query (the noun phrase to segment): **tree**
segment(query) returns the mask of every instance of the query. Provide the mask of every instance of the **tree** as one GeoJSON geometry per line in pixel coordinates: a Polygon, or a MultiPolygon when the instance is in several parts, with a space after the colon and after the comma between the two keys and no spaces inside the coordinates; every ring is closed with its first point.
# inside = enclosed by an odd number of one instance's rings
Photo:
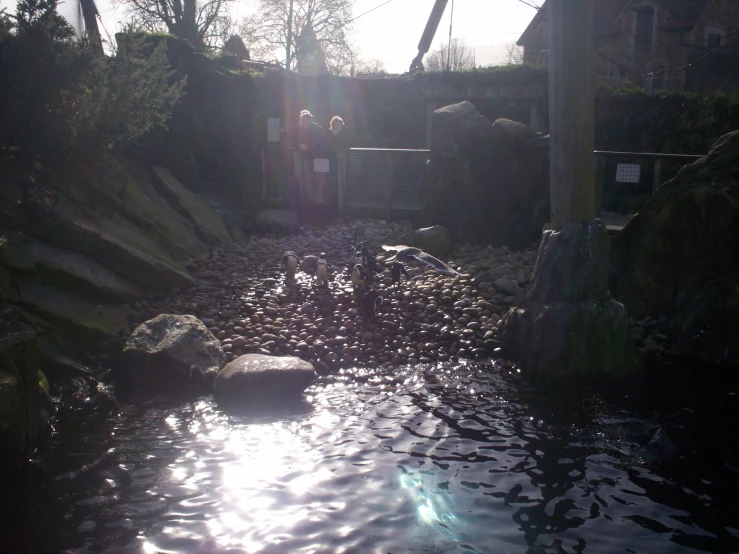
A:
{"type": "Polygon", "coordinates": [[[38,155],[46,158],[83,156],[88,159],[113,148],[116,143],[134,139],[157,127],[164,126],[181,94],[184,83],[172,83],[174,72],[167,62],[165,42],[154,47],[150,39],[128,32],[117,34],[118,48],[114,57],[99,56],[88,40],[75,40],[74,31],[56,11],[57,0],[20,0],[15,17],[0,15],[0,144],[19,147],[31,159],[38,155]]]}
{"type": "Polygon", "coordinates": [[[180,38],[187,39],[197,50],[212,50],[222,41],[222,29],[229,24],[227,11],[228,5],[232,0],[113,0],[117,3],[126,7],[132,24],[137,27],[150,32],[168,32],[180,38]]]}
{"type": "Polygon", "coordinates": [[[449,52],[449,44],[441,44],[438,49],[434,50],[425,57],[424,62],[426,70],[431,71],[442,71],[444,70],[457,71],[474,68],[474,53],[464,42],[457,39],[452,39],[451,44],[451,55],[449,52]]]}
{"type": "Polygon", "coordinates": [[[259,0],[256,14],[244,20],[240,27],[240,33],[254,58],[285,60],[286,67],[293,70],[297,68],[298,60],[304,52],[312,58],[320,54],[324,58],[327,69],[332,73],[346,72],[353,62],[355,55],[350,41],[353,0],[293,0],[292,34],[288,32],[288,21],[290,0],[259,0]],[[285,59],[288,35],[290,35],[291,49],[289,61],[285,59]]]}
{"type": "Polygon", "coordinates": [[[514,42],[506,46],[506,58],[507,64],[512,65],[522,64],[524,56],[523,48],[518,46],[514,42]]]}
{"type": "Polygon", "coordinates": [[[376,59],[370,59],[366,60],[359,60],[354,63],[354,75],[370,75],[385,74],[387,73],[383,61],[376,59]]]}

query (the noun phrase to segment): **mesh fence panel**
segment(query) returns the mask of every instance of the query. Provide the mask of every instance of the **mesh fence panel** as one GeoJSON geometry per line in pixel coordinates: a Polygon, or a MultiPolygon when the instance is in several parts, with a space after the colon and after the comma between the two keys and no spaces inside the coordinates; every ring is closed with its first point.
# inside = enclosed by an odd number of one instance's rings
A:
{"type": "Polygon", "coordinates": [[[399,210],[420,210],[422,206],[422,198],[421,193],[429,150],[355,149],[351,149],[348,155],[346,193],[346,206],[350,208],[390,209],[399,210]]]}

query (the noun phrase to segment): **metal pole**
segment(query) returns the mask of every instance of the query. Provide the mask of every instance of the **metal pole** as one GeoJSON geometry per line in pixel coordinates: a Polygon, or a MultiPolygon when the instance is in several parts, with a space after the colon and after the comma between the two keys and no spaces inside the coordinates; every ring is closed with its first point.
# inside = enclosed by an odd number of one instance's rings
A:
{"type": "Polygon", "coordinates": [[[453,14],[454,0],[452,0],[451,8],[450,21],[449,37],[447,59],[447,71],[451,70],[450,69],[450,61],[452,45],[451,43],[452,37],[453,14]]]}
{"type": "Polygon", "coordinates": [[[292,24],[293,14],[294,0],[290,0],[288,17],[287,26],[287,33],[286,56],[286,64],[285,69],[290,70],[291,47],[292,39],[292,24]]]}

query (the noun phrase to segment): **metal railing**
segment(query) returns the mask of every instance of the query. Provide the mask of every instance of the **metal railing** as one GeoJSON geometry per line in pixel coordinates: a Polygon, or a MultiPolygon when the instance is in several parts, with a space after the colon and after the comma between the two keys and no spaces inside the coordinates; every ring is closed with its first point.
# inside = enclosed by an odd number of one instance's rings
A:
{"type": "MultiPolygon", "coordinates": [[[[388,216],[393,212],[417,212],[422,209],[423,201],[422,191],[425,180],[430,151],[425,149],[353,148],[333,154],[331,158],[331,186],[339,212],[378,213],[388,216]]],[[[630,216],[637,212],[650,197],[659,185],[675,176],[680,168],[703,157],[698,155],[596,151],[596,195],[598,212],[612,214],[613,224],[606,223],[609,228],[617,230],[623,227],[630,216]]],[[[264,160],[265,175],[263,189],[263,198],[268,201],[297,193],[289,187],[289,181],[296,183],[300,180],[301,164],[300,153],[294,148],[273,149],[264,160]]]]}
{"type": "MultiPolygon", "coordinates": [[[[419,212],[422,207],[422,191],[430,150],[404,149],[352,148],[327,154],[330,166],[328,177],[330,191],[334,195],[339,213],[348,211],[358,213],[380,213],[387,217],[393,212],[419,212]]],[[[296,189],[302,169],[301,155],[296,148],[281,148],[268,150],[263,155],[263,201],[287,200],[298,193],[296,189]]]]}
{"type": "Polygon", "coordinates": [[[598,210],[607,227],[611,230],[620,230],[632,215],[639,211],[660,184],[674,177],[683,166],[703,157],[696,155],[595,151],[596,161],[596,194],[598,210]]]}

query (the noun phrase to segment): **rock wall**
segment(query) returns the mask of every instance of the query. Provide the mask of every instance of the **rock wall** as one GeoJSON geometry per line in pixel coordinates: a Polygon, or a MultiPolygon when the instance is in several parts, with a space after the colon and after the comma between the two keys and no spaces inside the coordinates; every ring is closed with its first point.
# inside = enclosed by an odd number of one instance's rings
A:
{"type": "Polygon", "coordinates": [[[264,99],[255,86],[255,79],[248,73],[228,70],[214,60],[196,52],[185,40],[169,38],[167,55],[170,62],[176,69],[177,78],[187,78],[183,99],[174,109],[166,130],[153,133],[143,145],[150,162],[168,167],[177,179],[192,191],[201,190],[222,197],[228,204],[241,210],[258,208],[262,197],[262,166],[261,153],[266,137],[266,117],[264,99]]]}
{"type": "Polygon", "coordinates": [[[635,318],[667,316],[669,322],[661,328],[677,346],[675,352],[683,354],[701,353],[711,360],[739,362],[739,347],[735,339],[739,334],[739,178],[739,131],[724,136],[716,142],[706,158],[684,167],[675,178],[661,185],[640,211],[612,241],[611,272],[611,289],[615,297],[625,304],[629,313],[635,318]]]}
{"type": "Polygon", "coordinates": [[[475,243],[497,247],[505,245],[514,250],[526,248],[541,237],[542,228],[549,219],[549,139],[525,125],[506,119],[498,119],[492,124],[468,101],[442,108],[434,112],[429,182],[426,191],[424,218],[427,223],[441,223],[460,239],[475,243]]]}
{"type": "Polygon", "coordinates": [[[93,164],[62,167],[49,171],[40,167],[30,170],[7,159],[0,167],[0,201],[3,230],[0,242],[0,305],[14,305],[20,308],[18,315],[37,330],[44,351],[71,350],[81,354],[108,344],[117,344],[131,333],[131,305],[152,295],[190,288],[196,283],[186,267],[188,260],[207,254],[211,246],[226,243],[231,238],[220,216],[180,183],[166,168],[151,165],[143,159],[117,155],[93,164]]]}

